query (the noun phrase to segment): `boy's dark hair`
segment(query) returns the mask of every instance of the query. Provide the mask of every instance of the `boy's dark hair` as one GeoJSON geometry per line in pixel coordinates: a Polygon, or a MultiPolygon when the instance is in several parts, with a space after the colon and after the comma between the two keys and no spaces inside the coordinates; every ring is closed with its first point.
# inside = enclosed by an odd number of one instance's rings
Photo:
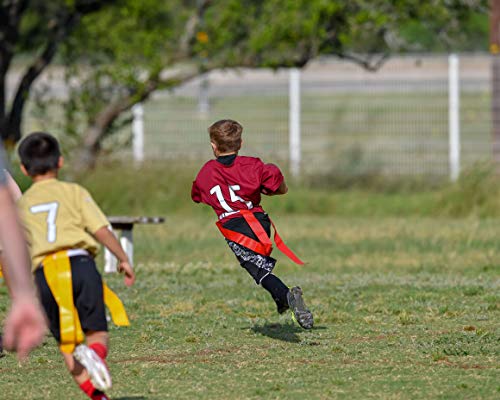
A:
{"type": "Polygon", "coordinates": [[[61,155],[58,140],[48,133],[40,132],[34,132],[24,138],[18,148],[18,152],[21,162],[24,166],[30,176],[42,175],[50,171],[57,170],[59,159],[61,155]]]}
{"type": "Polygon", "coordinates": [[[222,153],[225,153],[239,150],[241,146],[241,138],[243,127],[236,121],[228,119],[224,120],[220,120],[211,125],[208,130],[212,142],[217,145],[218,150],[222,153]]]}

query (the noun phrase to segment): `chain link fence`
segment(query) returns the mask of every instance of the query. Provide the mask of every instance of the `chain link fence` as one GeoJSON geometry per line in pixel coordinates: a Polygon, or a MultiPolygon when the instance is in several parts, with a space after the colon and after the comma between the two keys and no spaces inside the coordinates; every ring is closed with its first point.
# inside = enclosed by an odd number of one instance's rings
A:
{"type": "MultiPolygon", "coordinates": [[[[300,173],[307,175],[345,176],[376,175],[424,176],[431,175],[446,177],[450,174],[450,86],[450,64],[448,55],[407,55],[391,57],[377,72],[370,72],[351,62],[330,58],[321,59],[311,63],[300,74],[300,173]]],[[[259,156],[264,160],[278,163],[286,170],[290,166],[290,143],[290,70],[242,70],[213,71],[172,91],[158,93],[143,106],[143,121],[134,125],[143,127],[143,143],[138,151],[129,150],[116,152],[119,157],[138,157],[147,160],[181,159],[199,162],[212,157],[207,131],[208,125],[221,118],[237,119],[244,127],[244,144],[241,154],[259,156]]],[[[476,162],[492,160],[491,56],[484,54],[463,54],[458,57],[459,96],[458,121],[460,136],[460,169],[466,169],[476,162]]],[[[33,117],[26,126],[42,128],[49,122],[45,114],[33,117]]]]}
{"type": "MultiPolygon", "coordinates": [[[[328,59],[316,61],[301,72],[300,116],[301,144],[301,172],[308,174],[358,175],[363,174],[404,175],[449,175],[449,61],[447,55],[435,56],[410,55],[390,58],[377,72],[369,72],[350,62],[328,59]]],[[[213,72],[171,92],[160,93],[144,106],[144,159],[186,158],[197,160],[212,157],[206,128],[214,121],[223,118],[237,119],[244,127],[244,145],[241,153],[288,164],[289,158],[289,74],[287,70],[242,70],[213,72]]],[[[489,55],[460,55],[459,60],[459,115],[461,158],[461,169],[466,168],[476,162],[491,159],[491,69],[489,55]]]]}

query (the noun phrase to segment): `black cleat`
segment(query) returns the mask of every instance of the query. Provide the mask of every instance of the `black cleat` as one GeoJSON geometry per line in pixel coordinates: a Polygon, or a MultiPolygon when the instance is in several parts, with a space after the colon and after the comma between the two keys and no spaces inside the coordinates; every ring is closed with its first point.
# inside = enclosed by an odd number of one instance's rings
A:
{"type": "MultiPolygon", "coordinates": [[[[277,305],[277,311],[279,314],[283,314],[290,309],[289,305],[287,303],[286,305],[282,304],[283,305],[277,305]]],[[[287,297],[288,299],[288,296],[287,297]]]]}
{"type": "Polygon", "coordinates": [[[287,295],[289,306],[292,312],[292,315],[295,320],[302,328],[307,329],[311,329],[313,326],[313,315],[311,311],[306,306],[302,296],[302,289],[297,286],[292,288],[291,288],[287,295]]]}

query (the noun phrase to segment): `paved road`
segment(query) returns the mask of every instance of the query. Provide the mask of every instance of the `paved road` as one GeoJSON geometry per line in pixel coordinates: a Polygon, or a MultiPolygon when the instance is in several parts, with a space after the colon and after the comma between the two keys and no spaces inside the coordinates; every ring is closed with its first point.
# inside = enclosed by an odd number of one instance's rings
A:
{"type": "MultiPolygon", "coordinates": [[[[327,58],[310,63],[303,71],[301,76],[302,90],[306,93],[365,92],[407,92],[423,90],[428,91],[447,91],[448,64],[446,56],[409,56],[407,57],[394,57],[388,60],[378,72],[369,72],[350,62],[327,58]]],[[[287,94],[288,89],[288,70],[271,71],[267,69],[259,70],[237,70],[215,71],[209,74],[209,94],[214,97],[226,96],[287,94]]],[[[487,90],[490,85],[490,57],[486,55],[466,55],[460,57],[460,74],[462,90],[487,90]]],[[[35,86],[37,90],[44,91],[53,98],[64,98],[68,94],[62,67],[51,67],[44,73],[35,86]]],[[[198,97],[201,78],[197,78],[174,91],[175,95],[198,97]]],[[[8,93],[11,95],[19,79],[20,69],[8,76],[8,93]]],[[[157,93],[157,96],[169,96],[172,92],[157,93]]]]}

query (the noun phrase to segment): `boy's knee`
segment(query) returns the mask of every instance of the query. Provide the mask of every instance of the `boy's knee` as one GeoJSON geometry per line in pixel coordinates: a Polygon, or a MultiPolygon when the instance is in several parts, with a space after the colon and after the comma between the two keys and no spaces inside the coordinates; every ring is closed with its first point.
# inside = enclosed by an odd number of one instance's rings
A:
{"type": "Polygon", "coordinates": [[[256,265],[251,262],[244,262],[240,264],[252,277],[257,285],[258,285],[262,282],[261,281],[269,272],[258,267],[256,265]]]}

